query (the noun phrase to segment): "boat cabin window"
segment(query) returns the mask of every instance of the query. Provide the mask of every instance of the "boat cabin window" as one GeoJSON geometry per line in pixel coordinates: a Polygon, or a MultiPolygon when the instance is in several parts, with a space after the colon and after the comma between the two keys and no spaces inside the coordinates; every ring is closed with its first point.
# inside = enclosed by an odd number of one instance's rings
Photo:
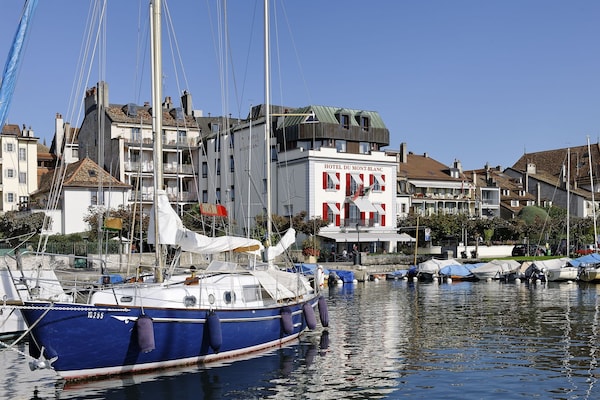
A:
{"type": "Polygon", "coordinates": [[[248,286],[243,286],[243,293],[244,301],[246,302],[257,301],[261,299],[261,294],[260,296],[261,290],[260,285],[246,285],[248,286]]]}
{"type": "Polygon", "coordinates": [[[233,302],[235,302],[236,297],[235,292],[227,291],[226,290],[223,297],[226,304],[230,304],[233,302]]]}

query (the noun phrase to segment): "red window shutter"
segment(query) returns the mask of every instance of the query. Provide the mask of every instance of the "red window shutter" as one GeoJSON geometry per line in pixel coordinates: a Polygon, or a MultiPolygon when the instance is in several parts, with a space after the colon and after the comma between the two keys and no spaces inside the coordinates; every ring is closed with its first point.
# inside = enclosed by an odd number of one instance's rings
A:
{"type": "Polygon", "coordinates": [[[326,202],[324,202],[322,206],[322,218],[323,220],[327,220],[328,214],[328,206],[326,202]]]}
{"type": "Polygon", "coordinates": [[[348,172],[346,175],[346,194],[347,196],[351,196],[352,195],[351,190],[351,176],[348,172]]]}
{"type": "Polygon", "coordinates": [[[373,174],[370,174],[369,177],[369,186],[372,187],[374,183],[375,177],[373,174]]]}
{"type": "Polygon", "coordinates": [[[327,189],[327,180],[328,174],[327,172],[323,172],[323,189],[327,189]]]}
{"type": "MultiPolygon", "coordinates": [[[[338,213],[335,217],[335,224],[336,226],[340,226],[340,214],[338,213]]],[[[339,211],[340,208],[340,203],[336,203],[336,207],[337,207],[339,211]]]]}
{"type": "MultiPolygon", "coordinates": [[[[385,191],[385,184],[383,184],[381,186],[381,191],[385,191]]],[[[385,183],[385,177],[382,173],[381,178],[381,180],[385,183]]]]}
{"type": "MultiPolygon", "coordinates": [[[[385,215],[381,215],[381,226],[385,226],[385,219],[386,215],[384,214],[385,215]]],[[[385,211],[385,204],[381,204],[382,209],[385,211]]]]}
{"type": "Polygon", "coordinates": [[[340,188],[340,183],[339,185],[340,179],[340,173],[338,172],[336,172],[336,177],[338,181],[338,184],[336,186],[336,190],[339,190],[340,188]]]}

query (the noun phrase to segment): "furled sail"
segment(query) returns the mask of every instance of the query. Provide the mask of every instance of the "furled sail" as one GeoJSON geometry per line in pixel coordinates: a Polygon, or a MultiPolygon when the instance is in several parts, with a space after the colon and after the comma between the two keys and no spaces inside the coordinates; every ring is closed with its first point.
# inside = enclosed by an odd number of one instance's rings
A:
{"type": "Polygon", "coordinates": [[[18,72],[22,57],[23,49],[26,37],[29,30],[35,9],[37,5],[38,0],[28,0],[24,7],[20,22],[16,33],[8,56],[0,83],[0,133],[6,121],[15,86],[18,72]]]}
{"type": "MultiPolygon", "coordinates": [[[[211,237],[199,234],[184,227],[183,223],[169,202],[167,195],[164,191],[160,191],[157,195],[157,201],[159,224],[159,244],[178,246],[184,251],[206,254],[211,254],[230,251],[235,251],[236,249],[243,248],[245,252],[260,252],[263,248],[262,244],[257,240],[234,236],[227,236],[211,237]]],[[[154,210],[150,214],[150,221],[148,233],[148,243],[155,244],[154,229],[154,210]]]]}

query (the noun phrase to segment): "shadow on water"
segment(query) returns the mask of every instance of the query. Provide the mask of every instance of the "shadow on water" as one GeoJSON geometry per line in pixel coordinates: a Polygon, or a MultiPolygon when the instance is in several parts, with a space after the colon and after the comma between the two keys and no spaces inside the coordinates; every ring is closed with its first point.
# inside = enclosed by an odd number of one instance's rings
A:
{"type": "Polygon", "coordinates": [[[201,399],[216,399],[265,398],[276,395],[282,380],[288,379],[299,368],[311,366],[315,359],[326,352],[329,345],[329,332],[324,330],[320,332],[313,332],[306,337],[282,347],[251,355],[199,366],[178,368],[145,374],[138,374],[96,381],[67,383],[58,380],[56,388],[56,399],[76,399],[143,400],[184,399],[188,398],[201,399]]]}

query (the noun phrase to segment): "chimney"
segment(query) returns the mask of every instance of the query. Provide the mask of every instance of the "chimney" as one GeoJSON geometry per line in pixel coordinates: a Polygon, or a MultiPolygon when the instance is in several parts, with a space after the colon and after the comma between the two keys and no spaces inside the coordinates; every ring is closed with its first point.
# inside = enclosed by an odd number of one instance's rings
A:
{"type": "Polygon", "coordinates": [[[459,160],[455,159],[453,164],[454,168],[458,170],[459,173],[463,173],[462,166],[461,162],[459,160]]]}
{"type": "Polygon", "coordinates": [[[193,115],[192,102],[192,98],[190,93],[185,90],[184,90],[183,94],[181,97],[181,102],[183,110],[184,115],[187,116],[191,116],[193,115]]]}
{"type": "Polygon", "coordinates": [[[407,146],[406,142],[402,142],[400,145],[400,163],[407,163],[407,146]]]}
{"type": "Polygon", "coordinates": [[[172,100],[170,96],[167,96],[165,99],[165,100],[162,105],[163,109],[169,110],[172,108],[173,108],[172,100]]]}

